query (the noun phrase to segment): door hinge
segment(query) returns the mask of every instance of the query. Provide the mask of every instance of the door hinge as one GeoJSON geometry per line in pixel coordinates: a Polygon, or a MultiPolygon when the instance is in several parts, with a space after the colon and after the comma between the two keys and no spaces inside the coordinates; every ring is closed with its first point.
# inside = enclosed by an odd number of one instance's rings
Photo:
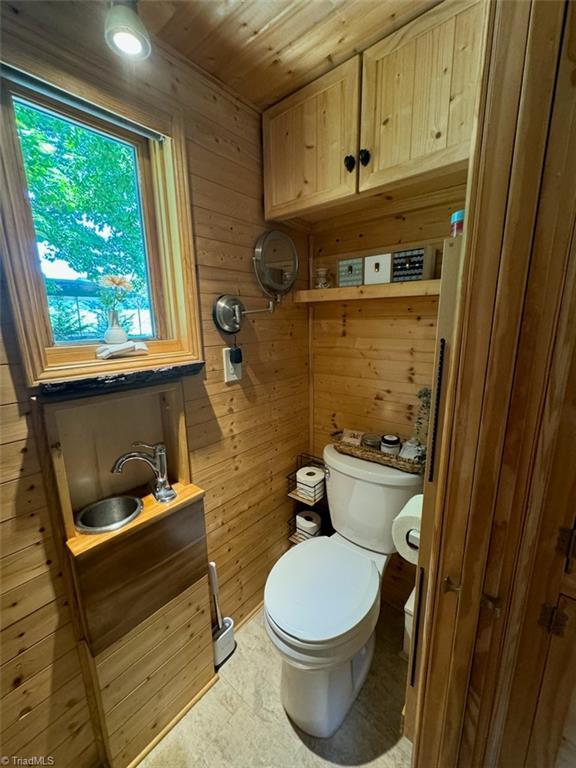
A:
{"type": "Polygon", "coordinates": [[[573,561],[576,557],[576,527],[569,528],[565,527],[559,528],[556,550],[565,556],[566,558],[565,572],[569,574],[573,572],[573,561]]]}
{"type": "Polygon", "coordinates": [[[538,624],[543,627],[549,633],[558,636],[563,636],[569,618],[568,614],[564,612],[556,606],[544,604],[541,608],[538,624]]]}

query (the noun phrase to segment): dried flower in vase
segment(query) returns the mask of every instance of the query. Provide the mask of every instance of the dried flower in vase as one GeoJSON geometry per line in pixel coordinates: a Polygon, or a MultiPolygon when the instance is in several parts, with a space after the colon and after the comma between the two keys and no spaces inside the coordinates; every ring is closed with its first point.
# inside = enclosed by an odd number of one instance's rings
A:
{"type": "Polygon", "coordinates": [[[128,339],[128,335],[120,323],[118,312],[128,293],[133,290],[133,284],[127,277],[118,275],[108,275],[102,277],[99,282],[102,289],[100,296],[101,305],[108,311],[108,327],[104,336],[104,341],[108,344],[120,344],[125,343],[128,339]]]}
{"type": "Polygon", "coordinates": [[[116,275],[108,275],[102,277],[99,282],[100,286],[104,289],[101,293],[100,298],[102,305],[107,309],[113,311],[117,311],[129,292],[133,290],[132,282],[127,277],[116,275]]]}

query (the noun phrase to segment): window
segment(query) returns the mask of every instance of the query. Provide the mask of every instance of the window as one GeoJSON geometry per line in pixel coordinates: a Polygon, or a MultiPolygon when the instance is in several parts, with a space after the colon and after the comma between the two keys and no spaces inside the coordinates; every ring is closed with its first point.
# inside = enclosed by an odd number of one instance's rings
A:
{"type": "MultiPolygon", "coordinates": [[[[166,368],[200,362],[200,326],[193,252],[183,117],[176,111],[169,112],[154,105],[117,104],[117,111],[111,112],[3,67],[1,120],[3,156],[0,166],[0,204],[3,221],[0,244],[28,385],[93,377],[105,373],[166,368]],[[144,340],[149,351],[143,356],[101,360],[95,354],[112,319],[111,311],[131,340],[144,340]]],[[[113,100],[107,93],[101,96],[107,107],[113,100]]]]}
{"type": "Polygon", "coordinates": [[[118,311],[120,324],[131,338],[151,338],[155,336],[155,322],[148,264],[149,244],[146,235],[142,201],[140,161],[147,144],[108,133],[16,96],[13,101],[17,132],[22,153],[41,269],[46,293],[52,334],[55,343],[101,340],[108,326],[110,310],[118,311]]]}

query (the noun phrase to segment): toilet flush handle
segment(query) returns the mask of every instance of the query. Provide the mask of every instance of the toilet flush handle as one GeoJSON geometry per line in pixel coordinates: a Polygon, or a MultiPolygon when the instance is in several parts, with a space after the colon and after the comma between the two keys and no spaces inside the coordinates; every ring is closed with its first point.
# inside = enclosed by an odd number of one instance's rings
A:
{"type": "Polygon", "coordinates": [[[325,479],[328,480],[330,476],[330,469],[327,467],[325,467],[324,470],[325,475],[325,479]]]}

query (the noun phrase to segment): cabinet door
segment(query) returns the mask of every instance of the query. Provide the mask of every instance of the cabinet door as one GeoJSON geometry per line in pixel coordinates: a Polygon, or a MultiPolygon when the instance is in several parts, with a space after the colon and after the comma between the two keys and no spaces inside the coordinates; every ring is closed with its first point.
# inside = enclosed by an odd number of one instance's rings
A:
{"type": "Polygon", "coordinates": [[[466,167],[471,137],[479,73],[479,65],[483,39],[483,2],[454,2],[446,1],[366,51],[363,57],[363,74],[361,120],[361,149],[368,150],[370,159],[360,156],[365,164],[360,167],[360,192],[417,175],[446,169],[447,173],[466,167]]]}
{"type": "Polygon", "coordinates": [[[359,57],[356,56],[265,112],[263,119],[265,164],[264,181],[266,218],[284,217],[353,195],[356,191],[357,175],[355,167],[349,171],[345,165],[345,156],[351,156],[356,163],[358,140],[359,57]]]}

